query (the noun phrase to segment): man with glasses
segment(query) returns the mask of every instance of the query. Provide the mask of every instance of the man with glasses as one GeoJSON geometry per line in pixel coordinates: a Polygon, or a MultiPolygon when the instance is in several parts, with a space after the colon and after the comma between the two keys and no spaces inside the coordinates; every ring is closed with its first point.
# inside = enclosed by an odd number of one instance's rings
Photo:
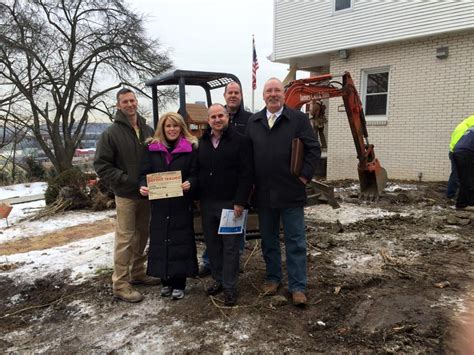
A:
{"type": "Polygon", "coordinates": [[[281,220],[283,226],[288,278],[288,288],[292,296],[293,303],[298,306],[305,306],[307,302],[305,293],[307,282],[306,239],[305,235],[304,208],[307,199],[306,194],[306,185],[313,177],[316,163],[320,156],[320,146],[307,116],[301,112],[290,108],[284,105],[285,99],[283,83],[278,78],[271,78],[265,84],[263,94],[266,107],[252,116],[248,122],[246,134],[252,141],[254,160],[256,200],[262,244],[262,251],[266,265],[266,275],[262,293],[269,295],[276,294],[282,279],[281,255],[279,233],[281,220]],[[298,176],[293,175],[290,168],[292,140],[299,137],[304,147],[304,153],[302,169],[298,176]]]}

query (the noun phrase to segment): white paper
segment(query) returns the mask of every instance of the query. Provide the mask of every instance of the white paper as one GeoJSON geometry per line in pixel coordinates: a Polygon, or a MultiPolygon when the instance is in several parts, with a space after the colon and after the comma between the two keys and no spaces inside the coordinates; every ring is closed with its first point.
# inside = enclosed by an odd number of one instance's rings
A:
{"type": "Polygon", "coordinates": [[[223,209],[221,215],[220,223],[218,231],[218,234],[241,234],[245,231],[247,220],[248,210],[244,210],[240,217],[234,217],[234,209],[223,209]]]}

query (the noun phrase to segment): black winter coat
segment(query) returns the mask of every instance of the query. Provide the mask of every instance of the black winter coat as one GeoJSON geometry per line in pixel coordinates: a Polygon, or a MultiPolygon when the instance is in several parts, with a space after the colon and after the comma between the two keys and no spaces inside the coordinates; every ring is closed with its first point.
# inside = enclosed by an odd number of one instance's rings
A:
{"type": "Polygon", "coordinates": [[[257,207],[281,208],[300,207],[306,205],[306,189],[304,184],[290,172],[292,138],[300,138],[304,146],[304,158],[301,176],[309,180],[313,177],[316,164],[320,156],[320,148],[319,143],[310,124],[308,117],[304,113],[285,107],[270,131],[268,124],[266,109],[256,113],[250,119],[247,125],[246,135],[250,138],[253,147],[256,195],[256,201],[257,207]]]}
{"type": "Polygon", "coordinates": [[[199,180],[199,188],[198,195],[201,200],[224,201],[231,201],[235,204],[243,206],[247,204],[253,181],[252,151],[249,139],[229,126],[223,133],[218,147],[214,149],[211,139],[211,130],[209,129],[205,132],[200,141],[198,152],[199,180]]]}
{"type": "Polygon", "coordinates": [[[241,105],[238,109],[236,113],[234,114],[229,113],[230,120],[230,124],[233,126],[234,130],[244,135],[245,135],[246,127],[249,119],[252,115],[252,113],[245,110],[241,105]]]}
{"type": "Polygon", "coordinates": [[[138,138],[127,117],[119,110],[115,117],[114,123],[105,130],[100,136],[94,160],[94,167],[99,177],[105,182],[110,185],[115,195],[126,198],[139,199],[143,197],[139,194],[138,180],[140,168],[140,163],[144,150],[145,145],[144,143],[145,139],[152,136],[154,132],[152,128],[146,125],[145,119],[138,115],[138,121],[140,134],[140,138],[138,138]]]}
{"type": "Polygon", "coordinates": [[[197,186],[197,155],[195,150],[189,153],[172,154],[172,161],[167,165],[164,152],[146,150],[141,166],[140,186],[146,186],[146,174],[169,171],[181,171],[183,182],[187,180],[192,184],[189,192],[184,192],[184,196],[164,199],[151,200],[150,243],[149,249],[147,274],[167,280],[175,276],[180,277],[193,277],[197,275],[198,268],[195,239],[193,225],[193,192],[197,186]]]}

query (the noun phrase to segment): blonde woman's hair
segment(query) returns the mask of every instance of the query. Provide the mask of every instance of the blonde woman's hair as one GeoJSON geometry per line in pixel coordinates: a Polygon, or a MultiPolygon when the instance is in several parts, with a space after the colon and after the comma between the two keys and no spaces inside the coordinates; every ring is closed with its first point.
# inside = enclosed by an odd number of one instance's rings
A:
{"type": "Polygon", "coordinates": [[[171,121],[179,126],[181,130],[181,134],[187,141],[193,145],[196,149],[198,145],[198,139],[191,134],[188,129],[183,118],[180,114],[173,112],[167,112],[160,117],[158,123],[157,128],[155,132],[153,137],[147,140],[148,143],[152,143],[159,142],[168,147],[169,146],[166,138],[164,130],[164,126],[167,120],[171,120],[171,121]]]}

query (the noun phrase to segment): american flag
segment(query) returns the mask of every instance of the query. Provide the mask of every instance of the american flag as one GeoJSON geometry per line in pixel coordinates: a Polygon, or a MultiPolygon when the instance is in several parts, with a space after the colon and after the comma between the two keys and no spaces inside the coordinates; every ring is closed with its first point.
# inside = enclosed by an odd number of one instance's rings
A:
{"type": "Polygon", "coordinates": [[[253,90],[256,90],[257,85],[256,76],[257,69],[259,68],[256,51],[255,46],[255,41],[253,38],[253,52],[252,71],[252,86],[253,90]]]}

